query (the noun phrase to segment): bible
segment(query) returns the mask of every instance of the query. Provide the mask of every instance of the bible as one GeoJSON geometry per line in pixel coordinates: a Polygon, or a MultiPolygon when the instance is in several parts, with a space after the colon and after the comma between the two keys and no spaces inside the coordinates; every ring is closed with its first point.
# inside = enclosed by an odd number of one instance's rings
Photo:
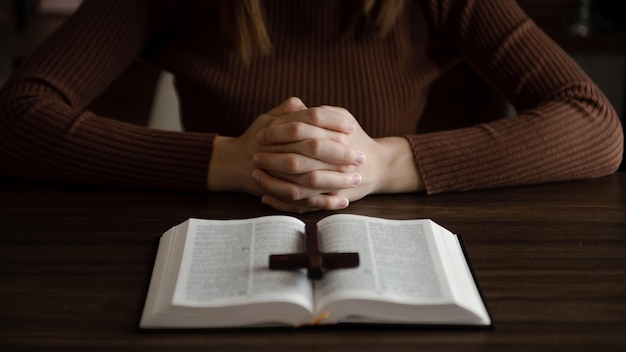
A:
{"type": "Polygon", "coordinates": [[[324,252],[357,252],[360,258],[359,267],[327,270],[321,280],[309,281],[305,269],[283,271],[269,270],[269,256],[278,253],[299,253],[305,250],[305,223],[295,217],[280,215],[234,220],[208,220],[192,218],[170,229],[161,236],[140,324],[142,329],[263,327],[270,326],[300,326],[334,324],[386,324],[490,327],[491,319],[474,277],[459,237],[431,220],[393,220],[346,214],[334,214],[317,222],[320,249],[324,252]]]}

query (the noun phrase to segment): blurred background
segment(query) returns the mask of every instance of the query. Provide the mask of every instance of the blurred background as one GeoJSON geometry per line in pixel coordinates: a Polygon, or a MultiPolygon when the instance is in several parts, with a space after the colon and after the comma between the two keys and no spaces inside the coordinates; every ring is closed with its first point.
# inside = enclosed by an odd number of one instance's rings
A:
{"type": "MultiPolygon", "coordinates": [[[[570,54],[602,89],[619,113],[624,126],[626,114],[626,0],[517,0],[520,5],[540,27],[570,54]]],[[[133,116],[135,120],[129,122],[165,129],[180,129],[177,119],[177,101],[171,85],[171,76],[144,62],[137,62],[126,70],[89,108],[101,115],[115,118],[122,115],[133,116]],[[125,113],[119,114],[122,106],[125,113]]],[[[79,5],[82,0],[0,0],[0,85],[4,82],[13,69],[70,15],[79,5]]],[[[418,128],[423,132],[444,128],[427,116],[459,116],[459,120],[467,121],[467,115],[472,116],[474,122],[481,122],[481,116],[507,115],[513,113],[510,107],[476,75],[469,68],[462,66],[445,75],[436,82],[431,99],[426,109],[424,121],[418,128]]],[[[625,161],[620,169],[624,171],[625,161]]]]}

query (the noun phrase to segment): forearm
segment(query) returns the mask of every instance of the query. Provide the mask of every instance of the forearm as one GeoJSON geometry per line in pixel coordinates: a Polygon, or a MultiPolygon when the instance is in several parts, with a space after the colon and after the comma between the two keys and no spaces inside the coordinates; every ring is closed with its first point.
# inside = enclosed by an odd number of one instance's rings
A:
{"type": "Polygon", "coordinates": [[[91,113],[74,111],[58,101],[41,99],[38,103],[26,102],[15,102],[0,108],[0,113],[3,117],[0,121],[0,173],[7,176],[67,183],[197,191],[205,189],[206,170],[211,151],[211,135],[196,133],[185,133],[154,130],[109,119],[97,117],[91,113]]]}
{"type": "MultiPolygon", "coordinates": [[[[0,91],[0,173],[7,176],[67,183],[197,191],[206,189],[206,174],[211,151],[212,135],[208,134],[159,131],[98,116],[85,109],[117,75],[123,72],[137,57],[159,30],[150,23],[154,19],[161,18],[159,5],[141,1],[85,1],[75,15],[70,18],[34,53],[21,63],[0,91]]],[[[131,120],[130,111],[120,111],[116,119],[131,120]]]]}
{"type": "Polygon", "coordinates": [[[623,131],[616,113],[610,103],[577,64],[528,18],[513,0],[501,1],[449,1],[450,6],[442,6],[433,12],[434,32],[442,34],[442,39],[456,49],[478,74],[515,107],[519,115],[462,129],[409,136],[429,194],[445,192],[549,182],[601,176],[616,171],[623,154],[623,131]]]}

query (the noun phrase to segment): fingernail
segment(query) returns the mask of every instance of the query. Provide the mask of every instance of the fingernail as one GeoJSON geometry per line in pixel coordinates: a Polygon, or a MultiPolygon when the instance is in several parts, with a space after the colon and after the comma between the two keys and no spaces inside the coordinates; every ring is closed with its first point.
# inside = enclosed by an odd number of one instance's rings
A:
{"type": "Polygon", "coordinates": [[[339,200],[337,206],[340,208],[346,208],[349,204],[349,202],[347,198],[343,198],[339,200]]]}
{"type": "Polygon", "coordinates": [[[260,176],[258,171],[256,170],[254,170],[251,175],[253,179],[257,181],[257,183],[260,179],[260,176]]]}
{"type": "Polygon", "coordinates": [[[258,132],[256,137],[258,142],[263,143],[265,140],[265,131],[263,130],[258,132]]]}
{"type": "Polygon", "coordinates": [[[354,187],[360,185],[362,181],[362,176],[359,174],[354,174],[352,178],[352,186],[354,187]]]}
{"type": "Polygon", "coordinates": [[[259,162],[260,162],[260,158],[255,154],[252,158],[251,160],[254,165],[257,166],[258,166],[259,162]]]}
{"type": "Polygon", "coordinates": [[[355,160],[355,164],[358,165],[362,165],[366,158],[365,154],[359,151],[358,150],[357,155],[355,160]]]}

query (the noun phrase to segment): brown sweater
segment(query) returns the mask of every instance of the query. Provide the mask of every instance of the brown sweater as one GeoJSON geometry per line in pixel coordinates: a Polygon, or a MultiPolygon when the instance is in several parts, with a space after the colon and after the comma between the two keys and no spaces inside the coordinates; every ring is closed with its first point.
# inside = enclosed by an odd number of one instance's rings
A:
{"type": "Polygon", "coordinates": [[[0,175],[90,184],[194,190],[205,190],[214,134],[239,136],[255,117],[291,96],[298,96],[309,106],[327,104],[348,108],[372,137],[407,136],[429,193],[595,177],[615,172],[622,156],[623,134],[616,112],[595,85],[511,0],[411,1],[388,37],[356,40],[345,39],[346,2],[333,0],[264,0],[267,25],[274,47],[271,55],[254,59],[249,66],[244,66],[220,26],[219,1],[184,1],[123,0],[117,1],[87,1],[65,25],[17,70],[0,92],[0,175]],[[138,55],[175,74],[185,132],[166,132],[128,124],[95,115],[83,109],[138,55]],[[465,59],[521,112],[518,116],[464,129],[425,134],[414,134],[428,94],[429,85],[454,62],[465,59]]]}

